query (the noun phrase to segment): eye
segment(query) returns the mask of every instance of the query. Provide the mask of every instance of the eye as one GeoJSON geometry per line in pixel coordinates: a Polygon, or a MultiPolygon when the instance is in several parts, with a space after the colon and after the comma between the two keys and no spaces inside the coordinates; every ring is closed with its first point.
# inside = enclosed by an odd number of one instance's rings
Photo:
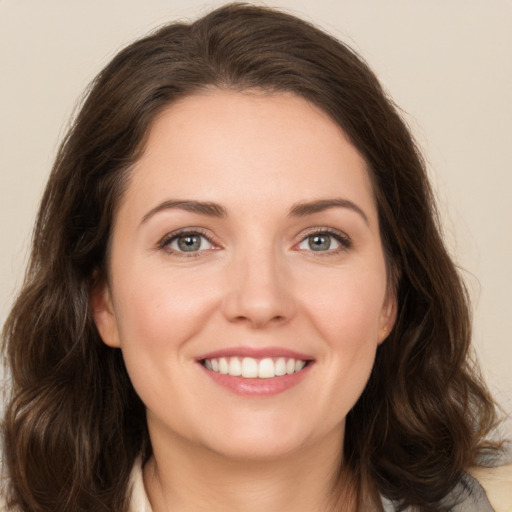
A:
{"type": "Polygon", "coordinates": [[[161,247],[166,249],[171,252],[180,253],[196,253],[201,251],[210,250],[215,247],[208,237],[201,233],[192,231],[190,232],[183,232],[168,236],[162,240],[161,247]]]}
{"type": "Polygon", "coordinates": [[[334,233],[327,231],[318,231],[310,234],[303,239],[297,246],[298,249],[316,252],[332,252],[336,253],[351,246],[350,240],[345,236],[340,233],[334,233]]]}

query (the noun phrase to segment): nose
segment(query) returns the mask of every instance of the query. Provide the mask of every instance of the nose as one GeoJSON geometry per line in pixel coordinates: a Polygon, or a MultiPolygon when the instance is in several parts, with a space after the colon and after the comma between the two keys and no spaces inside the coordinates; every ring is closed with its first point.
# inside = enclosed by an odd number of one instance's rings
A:
{"type": "Polygon", "coordinates": [[[244,323],[253,328],[260,329],[275,324],[284,324],[294,316],[296,306],[293,297],[293,288],[285,263],[276,255],[271,250],[265,255],[260,252],[249,255],[242,255],[233,262],[229,269],[229,286],[222,305],[224,314],[230,322],[244,323]]]}

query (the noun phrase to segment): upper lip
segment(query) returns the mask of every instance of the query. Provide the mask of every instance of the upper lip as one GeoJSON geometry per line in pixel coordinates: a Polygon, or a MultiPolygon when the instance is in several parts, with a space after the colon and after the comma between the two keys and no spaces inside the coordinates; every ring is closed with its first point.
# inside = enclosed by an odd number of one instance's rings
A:
{"type": "Polygon", "coordinates": [[[255,359],[272,358],[290,358],[308,361],[314,359],[309,355],[285,348],[281,347],[263,347],[257,348],[240,346],[238,347],[233,347],[220,349],[206,353],[196,358],[198,362],[207,359],[215,359],[223,357],[250,357],[255,359]]]}

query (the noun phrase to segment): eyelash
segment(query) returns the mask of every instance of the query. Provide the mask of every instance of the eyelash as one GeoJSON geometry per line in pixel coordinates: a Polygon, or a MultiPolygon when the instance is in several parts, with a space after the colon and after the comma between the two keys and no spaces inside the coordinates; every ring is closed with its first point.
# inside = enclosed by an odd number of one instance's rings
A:
{"type": "Polygon", "coordinates": [[[343,232],[330,228],[313,228],[302,237],[298,244],[295,245],[296,247],[304,242],[309,238],[313,236],[327,236],[331,237],[338,242],[340,246],[334,249],[323,251],[319,251],[309,250],[317,256],[325,257],[337,255],[351,248],[352,244],[352,240],[343,232]]]}
{"type": "MultiPolygon", "coordinates": [[[[179,251],[171,248],[169,244],[181,237],[188,236],[198,236],[205,239],[210,244],[215,247],[218,247],[209,235],[203,230],[199,228],[186,228],[165,235],[158,244],[158,248],[165,250],[167,253],[184,257],[196,257],[201,255],[204,250],[185,252],[187,251],[179,251]]],[[[209,250],[215,250],[214,248],[209,250]]]]}
{"type": "MultiPolygon", "coordinates": [[[[185,236],[198,236],[203,238],[210,244],[215,247],[219,247],[205,231],[199,228],[186,228],[165,235],[158,244],[158,248],[164,250],[168,253],[177,255],[183,257],[199,257],[205,250],[190,251],[190,252],[176,250],[171,248],[170,244],[179,238],[185,236]]],[[[349,249],[352,245],[351,239],[345,234],[337,230],[326,228],[314,228],[302,236],[301,240],[293,247],[297,247],[309,238],[313,236],[327,236],[331,237],[338,242],[340,246],[334,249],[329,249],[325,251],[315,251],[310,248],[309,252],[321,257],[336,255],[349,249]]]]}

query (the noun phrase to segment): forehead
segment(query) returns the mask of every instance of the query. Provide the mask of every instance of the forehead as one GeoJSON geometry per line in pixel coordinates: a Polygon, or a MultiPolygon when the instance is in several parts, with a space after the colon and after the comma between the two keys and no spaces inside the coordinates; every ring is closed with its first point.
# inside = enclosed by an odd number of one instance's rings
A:
{"type": "Polygon", "coordinates": [[[368,209],[374,209],[373,192],[365,160],[350,142],[344,132],[328,115],[306,100],[289,93],[265,93],[257,91],[239,92],[214,90],[207,92],[188,96],[169,106],[158,115],[151,128],[143,154],[134,167],[123,203],[134,205],[134,195],[143,196],[146,201],[157,201],[167,195],[174,197],[218,202],[231,201],[252,201],[253,206],[267,207],[273,198],[280,203],[312,200],[346,194],[352,195],[368,209]]]}

